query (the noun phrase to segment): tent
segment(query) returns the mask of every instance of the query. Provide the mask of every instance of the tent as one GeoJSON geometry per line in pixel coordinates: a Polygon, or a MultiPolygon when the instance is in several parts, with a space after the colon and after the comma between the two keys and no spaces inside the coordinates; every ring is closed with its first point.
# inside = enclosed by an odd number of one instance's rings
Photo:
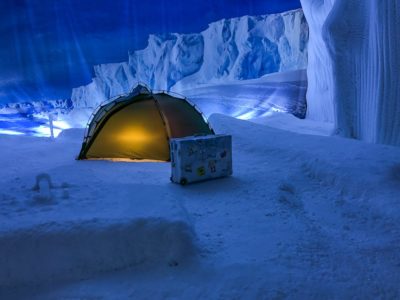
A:
{"type": "Polygon", "coordinates": [[[88,124],[81,150],[78,159],[122,159],[166,161],[170,161],[169,139],[194,135],[200,135],[215,134],[200,111],[185,98],[179,98],[165,92],[154,93],[144,86],[139,85],[130,93],[116,98],[99,107],[92,116],[88,124]]]}

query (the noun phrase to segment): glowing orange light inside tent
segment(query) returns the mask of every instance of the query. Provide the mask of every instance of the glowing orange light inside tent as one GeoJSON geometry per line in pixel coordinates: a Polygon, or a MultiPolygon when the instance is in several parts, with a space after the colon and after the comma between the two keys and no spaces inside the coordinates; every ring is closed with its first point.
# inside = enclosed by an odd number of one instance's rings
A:
{"type": "Polygon", "coordinates": [[[152,142],[155,138],[153,134],[150,132],[141,128],[135,127],[127,127],[129,128],[124,128],[122,132],[119,132],[117,136],[116,135],[116,140],[121,143],[133,143],[146,144],[152,142]]]}

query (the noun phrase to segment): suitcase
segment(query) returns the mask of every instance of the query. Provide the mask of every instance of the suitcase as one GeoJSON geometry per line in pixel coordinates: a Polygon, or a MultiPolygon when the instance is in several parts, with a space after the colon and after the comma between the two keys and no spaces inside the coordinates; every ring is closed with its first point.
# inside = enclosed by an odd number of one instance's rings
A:
{"type": "Polygon", "coordinates": [[[170,140],[171,168],[171,181],[177,183],[184,185],[189,183],[232,175],[232,139],[230,135],[208,135],[206,136],[193,136],[181,138],[175,138],[170,140]]]}

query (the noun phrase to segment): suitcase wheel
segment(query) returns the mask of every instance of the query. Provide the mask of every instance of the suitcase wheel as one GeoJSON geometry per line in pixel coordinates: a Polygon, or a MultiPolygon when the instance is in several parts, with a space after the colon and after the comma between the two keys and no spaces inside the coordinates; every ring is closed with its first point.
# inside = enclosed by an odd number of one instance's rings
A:
{"type": "Polygon", "coordinates": [[[182,185],[186,185],[188,183],[186,178],[182,178],[180,181],[181,186],[182,185]]]}

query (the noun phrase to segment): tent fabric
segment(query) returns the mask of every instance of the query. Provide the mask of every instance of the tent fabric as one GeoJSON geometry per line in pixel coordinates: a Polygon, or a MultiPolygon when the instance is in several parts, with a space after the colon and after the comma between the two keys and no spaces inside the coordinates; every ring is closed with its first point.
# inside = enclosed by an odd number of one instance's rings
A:
{"type": "Polygon", "coordinates": [[[193,132],[206,133],[210,131],[210,127],[204,120],[197,110],[192,107],[187,101],[180,101],[175,98],[174,97],[164,93],[165,94],[158,94],[154,95],[157,102],[168,126],[166,128],[170,130],[169,135],[172,137],[181,137],[193,135],[193,132]]]}
{"type": "Polygon", "coordinates": [[[98,108],[88,125],[87,131],[78,159],[116,159],[147,160],[170,161],[169,139],[194,135],[202,135],[215,134],[201,113],[185,99],[175,97],[164,92],[154,94],[140,85],[127,95],[121,96],[98,108]]]}

